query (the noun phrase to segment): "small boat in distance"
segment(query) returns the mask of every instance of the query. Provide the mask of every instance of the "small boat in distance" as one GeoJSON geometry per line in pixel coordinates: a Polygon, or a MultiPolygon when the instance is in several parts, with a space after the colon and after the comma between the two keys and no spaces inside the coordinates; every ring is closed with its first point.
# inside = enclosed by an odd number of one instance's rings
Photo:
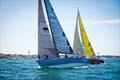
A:
{"type": "Polygon", "coordinates": [[[75,53],[79,53],[77,54],[82,57],[86,57],[88,59],[91,64],[97,64],[104,63],[104,60],[103,60],[98,57],[96,57],[95,53],[92,47],[87,35],[85,30],[84,27],[81,16],[80,17],[79,9],[78,11],[76,20],[76,24],[74,36],[73,49],[75,53]],[[80,31],[80,36],[79,34],[80,31]]]}

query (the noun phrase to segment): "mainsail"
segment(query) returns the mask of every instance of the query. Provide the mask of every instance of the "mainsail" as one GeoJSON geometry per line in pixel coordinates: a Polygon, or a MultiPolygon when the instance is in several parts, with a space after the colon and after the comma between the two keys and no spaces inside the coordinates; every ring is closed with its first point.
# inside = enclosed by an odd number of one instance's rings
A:
{"type": "Polygon", "coordinates": [[[53,43],[52,38],[49,31],[47,24],[45,19],[43,10],[42,5],[42,4],[41,0],[38,0],[38,58],[41,59],[46,55],[49,57],[47,58],[52,57],[56,57],[57,55],[57,54],[55,50],[54,44],[53,43]]]}
{"type": "Polygon", "coordinates": [[[78,54],[82,56],[85,55],[83,51],[83,47],[80,39],[79,31],[77,30],[79,30],[78,23],[78,14],[76,20],[76,25],[74,34],[74,38],[73,47],[74,53],[80,53],[78,54]]]}
{"type": "Polygon", "coordinates": [[[54,11],[52,7],[52,5],[51,5],[49,0],[44,0],[46,8],[48,19],[49,22],[52,35],[54,44],[56,49],[58,53],[65,53],[69,54],[73,53],[73,51],[71,47],[65,34],[58,20],[54,11]]]}
{"type": "Polygon", "coordinates": [[[82,22],[82,20],[80,16],[79,11],[78,12],[78,16],[80,29],[81,33],[82,41],[84,47],[84,51],[86,55],[86,56],[91,57],[95,56],[95,54],[92,47],[90,42],[85,31],[84,26],[82,22]]]}

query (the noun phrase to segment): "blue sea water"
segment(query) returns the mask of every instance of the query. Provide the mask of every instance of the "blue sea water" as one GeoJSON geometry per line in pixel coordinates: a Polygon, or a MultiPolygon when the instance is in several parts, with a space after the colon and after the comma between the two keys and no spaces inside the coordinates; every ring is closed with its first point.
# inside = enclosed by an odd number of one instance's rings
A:
{"type": "Polygon", "coordinates": [[[7,59],[0,59],[0,80],[120,80],[120,58],[105,58],[105,63],[103,64],[95,65],[91,65],[80,67],[69,69],[40,69],[40,68],[35,59],[11,59],[13,60],[7,59]]]}

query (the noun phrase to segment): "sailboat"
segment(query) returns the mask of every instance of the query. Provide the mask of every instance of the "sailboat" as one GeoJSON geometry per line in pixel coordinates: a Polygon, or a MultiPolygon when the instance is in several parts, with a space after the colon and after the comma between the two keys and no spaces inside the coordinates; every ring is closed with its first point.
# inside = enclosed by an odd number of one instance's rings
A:
{"type": "Polygon", "coordinates": [[[96,56],[94,51],[89,40],[85,30],[84,27],[81,16],[80,17],[79,9],[78,11],[76,20],[76,24],[74,36],[73,48],[74,52],[79,54],[79,56],[84,57],[86,57],[89,61],[91,64],[98,64],[103,63],[105,62],[101,59],[97,57],[96,56]],[[79,32],[80,30],[81,37],[80,39],[79,32]]]}
{"type": "Polygon", "coordinates": [[[38,0],[38,59],[37,61],[41,68],[69,68],[83,66],[88,64],[89,62],[89,60],[85,58],[81,58],[77,56],[74,56],[75,53],[74,53],[72,48],[71,47],[69,42],[60,24],[57,17],[51,4],[49,0],[44,0],[46,10],[47,14],[48,20],[50,27],[48,27],[45,19],[44,12],[42,6],[42,0],[38,0]]]}

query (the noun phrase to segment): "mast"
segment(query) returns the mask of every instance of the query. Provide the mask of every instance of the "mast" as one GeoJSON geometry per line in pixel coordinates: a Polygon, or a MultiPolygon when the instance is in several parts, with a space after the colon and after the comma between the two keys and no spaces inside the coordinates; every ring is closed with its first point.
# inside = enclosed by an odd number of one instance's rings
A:
{"type": "Polygon", "coordinates": [[[43,10],[42,5],[42,0],[38,0],[38,57],[39,59],[43,59],[44,56],[48,56],[48,58],[57,57],[57,54],[54,46],[53,41],[50,34],[47,24],[45,19],[43,10]]]}
{"type": "Polygon", "coordinates": [[[84,28],[84,24],[83,26],[82,20],[80,16],[79,11],[78,11],[79,25],[81,33],[82,42],[84,47],[84,54],[85,52],[86,56],[91,57],[95,56],[95,54],[90,42],[86,33],[85,29],[84,28]]]}
{"type": "Polygon", "coordinates": [[[74,35],[73,47],[74,53],[79,53],[79,55],[84,56],[85,56],[84,51],[83,53],[83,48],[80,38],[79,32],[78,29],[79,31],[78,22],[78,15],[77,13],[76,22],[76,23],[74,35]]]}
{"type": "Polygon", "coordinates": [[[66,54],[64,53],[71,54],[73,53],[73,51],[66,36],[59,22],[55,13],[51,4],[49,0],[44,0],[47,13],[48,19],[49,22],[52,35],[54,44],[56,49],[58,53],[63,53],[66,54]]]}

